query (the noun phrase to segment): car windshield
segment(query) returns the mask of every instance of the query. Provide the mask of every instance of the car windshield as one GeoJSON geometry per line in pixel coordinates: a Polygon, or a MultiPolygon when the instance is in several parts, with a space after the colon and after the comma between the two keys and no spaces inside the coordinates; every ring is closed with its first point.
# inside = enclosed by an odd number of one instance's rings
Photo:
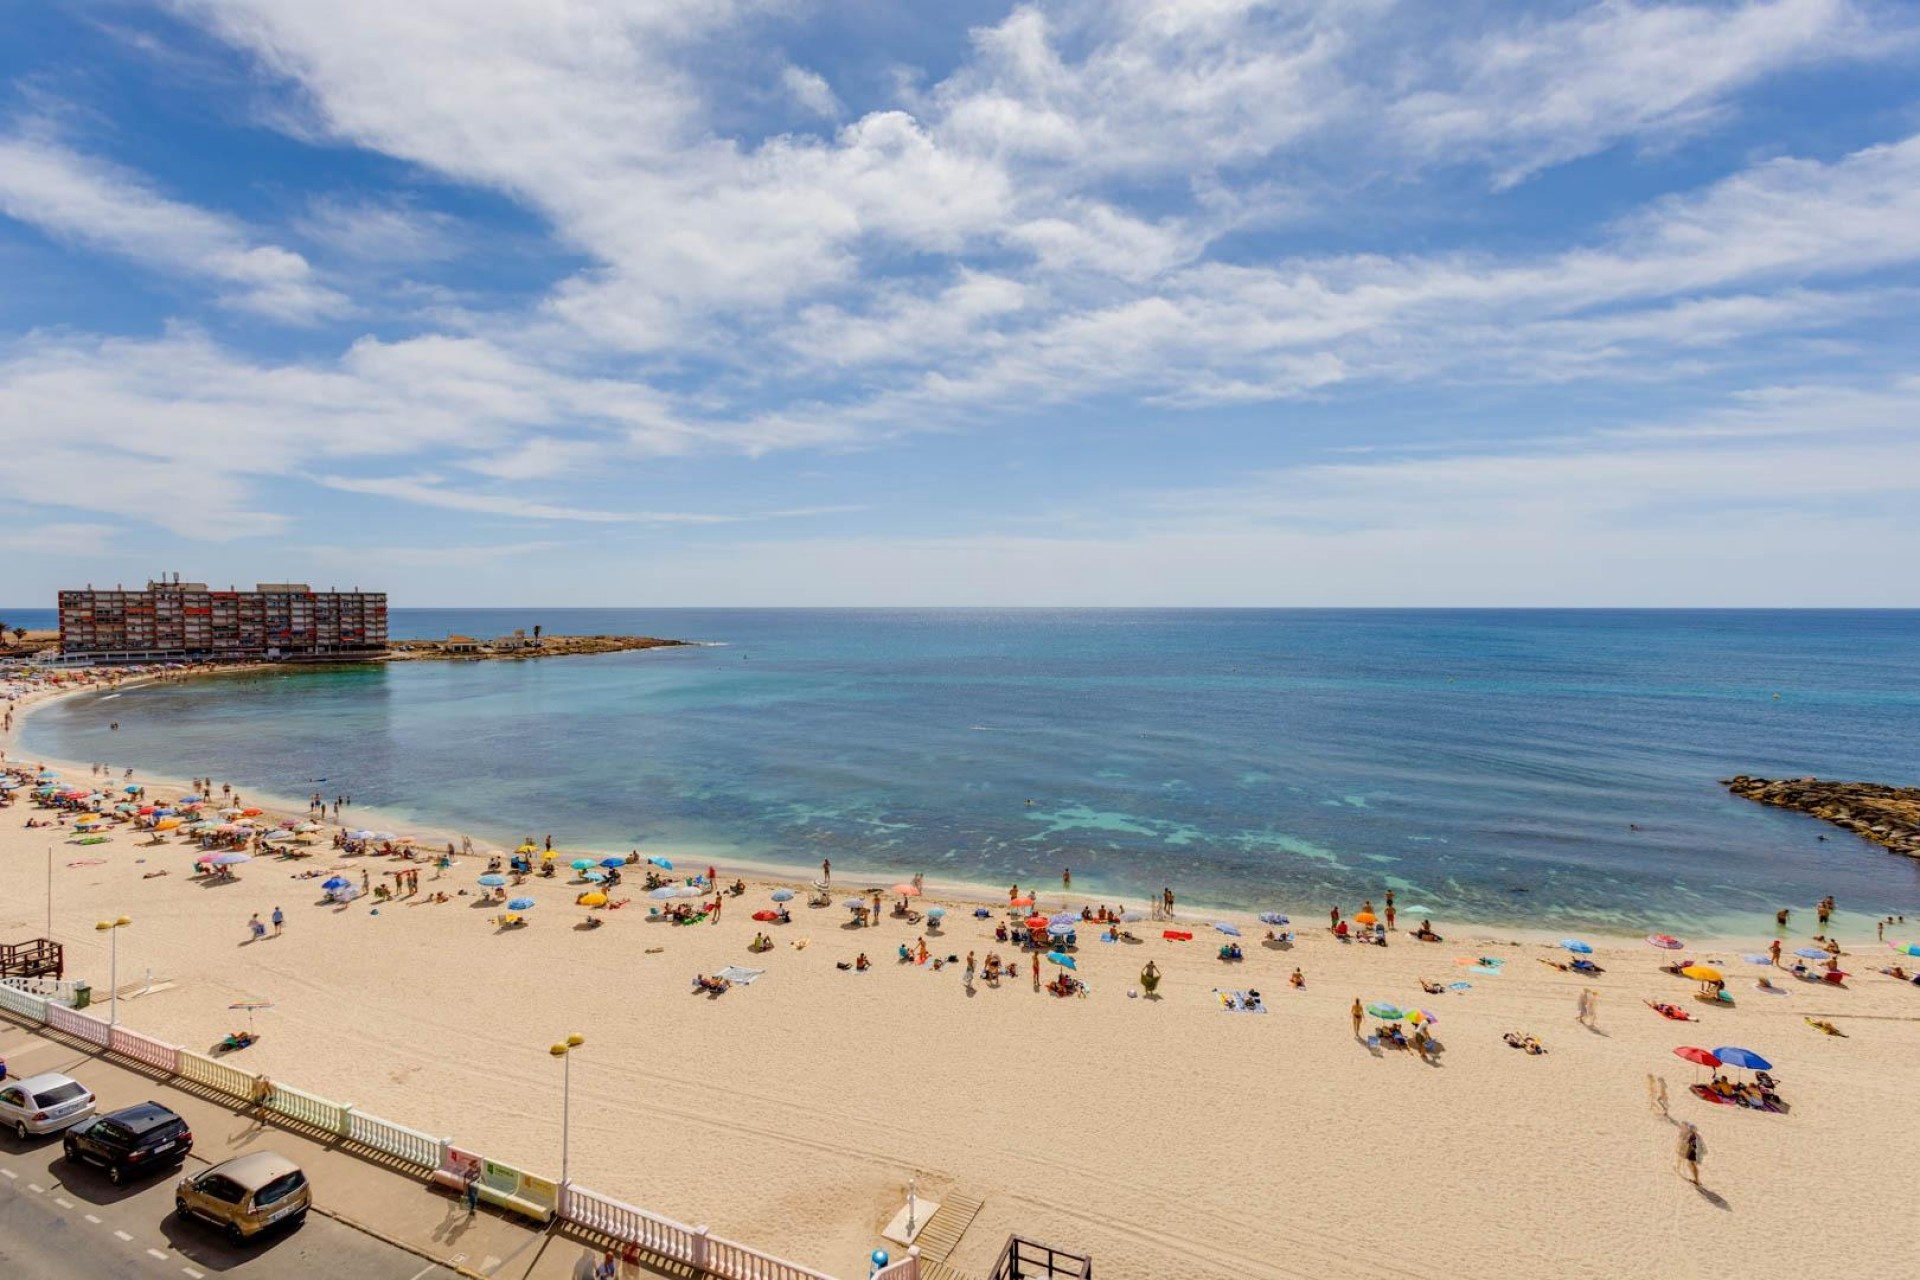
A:
{"type": "Polygon", "coordinates": [[[92,1136],[110,1142],[130,1142],[134,1135],[122,1125],[109,1120],[102,1120],[87,1132],[92,1136]]]}
{"type": "Polygon", "coordinates": [[[159,1142],[168,1140],[178,1136],[183,1127],[182,1122],[176,1119],[160,1124],[144,1135],[145,1140],[151,1142],[159,1142]]]}
{"type": "Polygon", "coordinates": [[[86,1096],[87,1090],[77,1082],[69,1081],[36,1094],[37,1105],[41,1107],[49,1107],[72,1101],[86,1096]]]}
{"type": "Polygon", "coordinates": [[[254,1202],[256,1207],[266,1207],[277,1203],[298,1190],[305,1185],[304,1175],[298,1171],[294,1171],[270,1182],[256,1193],[254,1202]]]}

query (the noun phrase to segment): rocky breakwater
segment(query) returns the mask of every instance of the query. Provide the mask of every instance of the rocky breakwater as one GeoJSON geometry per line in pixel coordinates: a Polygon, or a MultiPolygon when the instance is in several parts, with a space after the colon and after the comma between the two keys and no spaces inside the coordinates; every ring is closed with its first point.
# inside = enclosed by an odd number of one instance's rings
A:
{"type": "Polygon", "coordinates": [[[482,641],[456,636],[441,640],[398,640],[390,643],[389,661],[444,660],[529,660],[561,656],[591,655],[660,648],[689,646],[689,641],[640,636],[597,635],[591,636],[561,636],[548,635],[535,638],[510,637],[494,641],[482,641]]]}
{"type": "Polygon", "coordinates": [[[1772,780],[1742,775],[1721,781],[1733,793],[1763,804],[1799,811],[1838,825],[1894,852],[1920,859],[1920,788],[1904,788],[1872,783],[1827,781],[1814,778],[1772,780]]]}

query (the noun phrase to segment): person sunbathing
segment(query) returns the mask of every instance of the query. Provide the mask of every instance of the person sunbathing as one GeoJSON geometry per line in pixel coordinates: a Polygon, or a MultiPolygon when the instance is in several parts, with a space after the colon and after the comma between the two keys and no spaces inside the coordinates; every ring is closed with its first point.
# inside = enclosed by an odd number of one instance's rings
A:
{"type": "Polygon", "coordinates": [[[1349,929],[1346,921],[1342,919],[1333,927],[1333,932],[1336,937],[1344,941],[1349,938],[1349,929]]]}
{"type": "Polygon", "coordinates": [[[864,972],[870,968],[870,962],[864,951],[857,956],[855,963],[855,970],[864,972]]]}
{"type": "Polygon", "coordinates": [[[1517,1033],[1509,1032],[1503,1036],[1503,1041],[1511,1047],[1519,1048],[1531,1055],[1540,1055],[1546,1052],[1543,1045],[1531,1034],[1522,1036],[1517,1033]]]}
{"type": "Polygon", "coordinates": [[[746,891],[746,887],[743,880],[738,879],[730,886],[728,891],[730,895],[735,896],[743,895],[746,891]]]}
{"type": "Polygon", "coordinates": [[[1432,982],[1425,979],[1419,979],[1419,984],[1425,993],[1434,995],[1443,994],[1446,989],[1444,985],[1436,982],[1432,982]]]}
{"type": "Polygon", "coordinates": [[[695,984],[699,991],[714,995],[722,994],[730,989],[730,982],[726,979],[718,977],[709,977],[705,975],[696,975],[695,984]]]}
{"type": "Polygon", "coordinates": [[[1827,1035],[1845,1038],[1845,1033],[1835,1026],[1831,1021],[1809,1017],[1805,1020],[1811,1026],[1827,1035]]]}
{"type": "Polygon", "coordinates": [[[1410,935],[1419,940],[1433,942],[1439,942],[1443,940],[1432,928],[1430,920],[1423,920],[1419,928],[1410,935]]]}
{"type": "Polygon", "coordinates": [[[596,929],[603,926],[605,922],[602,917],[595,915],[589,915],[585,920],[585,927],[589,929],[596,929]]]}

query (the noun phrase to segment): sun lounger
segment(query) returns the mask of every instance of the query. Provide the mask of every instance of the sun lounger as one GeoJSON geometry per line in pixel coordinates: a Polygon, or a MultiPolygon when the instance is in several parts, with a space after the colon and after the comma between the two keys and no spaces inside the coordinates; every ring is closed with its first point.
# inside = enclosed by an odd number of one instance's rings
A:
{"type": "Polygon", "coordinates": [[[1188,941],[1193,939],[1193,933],[1188,931],[1164,930],[1162,935],[1164,940],[1181,941],[1188,941]]]}

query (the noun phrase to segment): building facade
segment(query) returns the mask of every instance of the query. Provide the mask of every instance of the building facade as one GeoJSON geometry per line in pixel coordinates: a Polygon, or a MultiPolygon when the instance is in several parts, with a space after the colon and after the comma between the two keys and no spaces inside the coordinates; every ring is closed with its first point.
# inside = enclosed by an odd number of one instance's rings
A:
{"type": "Polygon", "coordinates": [[[348,660],[378,656],[387,650],[387,602],[385,592],[314,592],[307,584],[263,583],[251,591],[209,589],[206,584],[174,581],[149,582],[144,590],[69,590],[59,593],[60,649],[64,659],[85,661],[348,660]]]}

